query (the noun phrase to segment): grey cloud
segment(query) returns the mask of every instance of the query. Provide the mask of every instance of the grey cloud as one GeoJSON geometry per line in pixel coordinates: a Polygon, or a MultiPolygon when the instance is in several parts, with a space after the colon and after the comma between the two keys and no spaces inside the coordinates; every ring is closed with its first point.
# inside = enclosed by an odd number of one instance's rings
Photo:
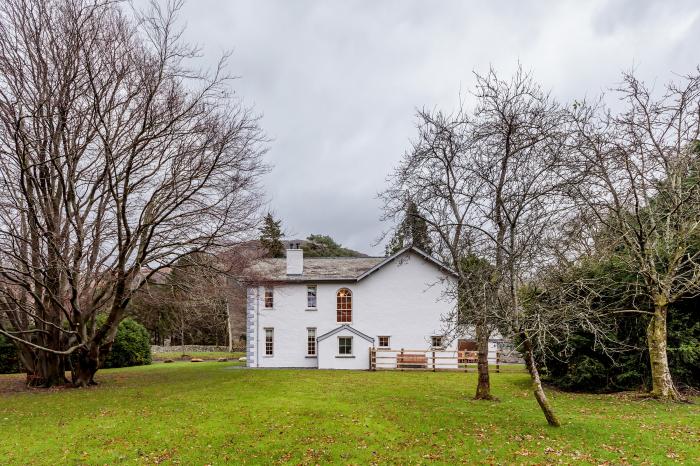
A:
{"type": "Polygon", "coordinates": [[[371,244],[387,226],[380,223],[381,207],[374,195],[383,188],[386,176],[401,157],[415,133],[413,115],[416,107],[455,108],[460,91],[467,92],[473,84],[472,72],[492,65],[508,74],[520,61],[562,101],[597,93],[614,84],[621,70],[636,66],[642,77],[664,81],[674,72],[687,73],[696,66],[699,28],[697,2],[603,1],[524,2],[390,1],[189,0],[181,14],[187,24],[186,39],[202,45],[209,64],[224,50],[234,49],[230,70],[241,77],[234,85],[236,91],[265,116],[261,123],[273,140],[267,158],[274,168],[264,181],[272,209],[283,219],[287,229],[299,237],[312,233],[329,233],[345,245],[368,253],[382,253],[381,245],[373,248],[371,244]]]}

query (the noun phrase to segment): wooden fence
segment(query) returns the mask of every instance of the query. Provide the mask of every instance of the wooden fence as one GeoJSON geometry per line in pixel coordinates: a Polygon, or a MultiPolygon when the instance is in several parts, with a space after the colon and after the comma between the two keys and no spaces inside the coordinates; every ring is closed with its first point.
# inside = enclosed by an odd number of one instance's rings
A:
{"type": "MultiPolygon", "coordinates": [[[[475,368],[479,354],[475,351],[467,351],[432,349],[423,349],[419,350],[409,349],[369,348],[369,364],[370,370],[431,371],[459,371],[468,372],[469,366],[475,368]]],[[[501,352],[496,352],[495,358],[489,357],[489,365],[495,365],[495,371],[500,373],[503,362],[501,352]]]]}

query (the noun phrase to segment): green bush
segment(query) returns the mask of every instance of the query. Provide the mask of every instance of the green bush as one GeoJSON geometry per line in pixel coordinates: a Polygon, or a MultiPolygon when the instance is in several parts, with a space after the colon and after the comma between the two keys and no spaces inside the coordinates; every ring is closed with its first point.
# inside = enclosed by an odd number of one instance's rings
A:
{"type": "MultiPolygon", "coordinates": [[[[615,317],[618,331],[612,338],[627,345],[627,350],[605,354],[595,346],[593,336],[583,330],[576,333],[569,339],[568,357],[558,358],[551,356],[563,348],[558,345],[551,345],[547,356],[540,355],[539,360],[545,368],[544,374],[547,381],[565,390],[592,392],[610,392],[643,388],[650,388],[650,374],[649,357],[646,348],[646,331],[647,319],[636,314],[619,314],[615,317]]],[[[700,314],[695,311],[700,304],[700,298],[694,298],[670,307],[667,320],[668,333],[667,342],[669,365],[674,382],[680,388],[700,388],[700,314]]]]}
{"type": "Polygon", "coordinates": [[[0,373],[15,373],[20,371],[20,366],[16,348],[10,341],[0,334],[0,373]]]}
{"type": "Polygon", "coordinates": [[[145,327],[131,318],[127,318],[120,323],[118,329],[110,354],[101,367],[110,368],[125,367],[151,364],[152,360],[150,346],[150,337],[145,327]]]}

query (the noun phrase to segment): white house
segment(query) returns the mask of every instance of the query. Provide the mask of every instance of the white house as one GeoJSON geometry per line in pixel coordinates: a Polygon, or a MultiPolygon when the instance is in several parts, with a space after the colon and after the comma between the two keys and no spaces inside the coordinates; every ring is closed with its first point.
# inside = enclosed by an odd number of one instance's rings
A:
{"type": "MultiPolygon", "coordinates": [[[[464,339],[446,339],[444,335],[445,317],[454,314],[454,300],[447,291],[453,287],[456,277],[451,269],[417,248],[408,247],[389,257],[304,258],[302,249],[288,249],[286,259],[263,259],[254,266],[255,285],[248,287],[247,320],[247,363],[249,367],[304,367],[330,369],[369,369],[369,348],[392,348],[454,350],[469,343],[464,339]]],[[[496,352],[496,342],[491,342],[489,352],[496,352]]]]}

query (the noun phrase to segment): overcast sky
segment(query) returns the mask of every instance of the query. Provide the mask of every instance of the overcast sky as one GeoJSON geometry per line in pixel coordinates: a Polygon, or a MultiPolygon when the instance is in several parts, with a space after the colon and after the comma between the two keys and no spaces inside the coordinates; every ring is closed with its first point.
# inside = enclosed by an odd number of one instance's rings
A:
{"type": "Polygon", "coordinates": [[[234,85],[237,92],[263,116],[262,126],[272,140],[267,158],[273,169],[264,180],[271,210],[283,221],[285,230],[297,238],[313,233],[328,234],[346,246],[368,253],[383,253],[383,245],[372,246],[387,225],[380,223],[381,205],[375,195],[385,187],[385,179],[409,145],[414,133],[416,107],[452,109],[474,83],[472,72],[486,70],[491,64],[505,77],[521,62],[540,82],[564,103],[581,96],[598,94],[619,80],[621,70],[635,68],[641,77],[661,84],[677,73],[690,73],[700,61],[700,1],[501,1],[495,2],[439,1],[396,1],[188,0],[181,14],[187,39],[202,46],[207,60],[213,63],[224,50],[234,50],[230,70],[241,77],[234,85]]]}

